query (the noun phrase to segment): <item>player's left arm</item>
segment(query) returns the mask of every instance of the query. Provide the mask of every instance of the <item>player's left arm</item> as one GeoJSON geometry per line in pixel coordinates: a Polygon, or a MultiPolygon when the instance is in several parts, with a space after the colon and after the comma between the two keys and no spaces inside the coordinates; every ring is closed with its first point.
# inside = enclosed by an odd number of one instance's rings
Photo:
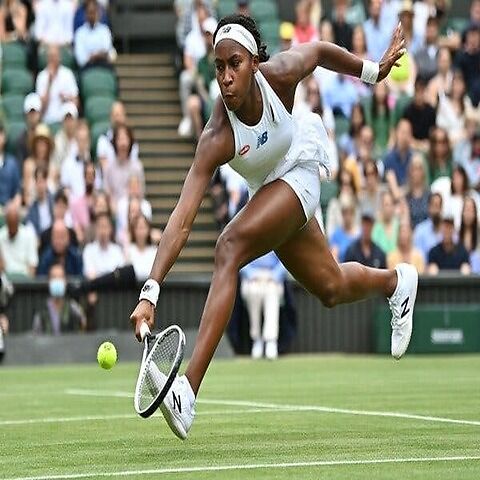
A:
{"type": "MultiPolygon", "coordinates": [[[[318,41],[303,44],[293,47],[289,50],[281,53],[272,58],[272,63],[276,64],[277,73],[291,84],[295,85],[313,72],[316,67],[320,66],[336,72],[360,78],[364,75],[362,73],[366,68],[368,73],[368,65],[372,66],[374,62],[367,62],[346,50],[330,42],[318,41]]],[[[378,75],[375,81],[380,82],[388,75],[391,69],[405,52],[405,39],[400,23],[393,34],[391,43],[378,65],[378,75]]]]}

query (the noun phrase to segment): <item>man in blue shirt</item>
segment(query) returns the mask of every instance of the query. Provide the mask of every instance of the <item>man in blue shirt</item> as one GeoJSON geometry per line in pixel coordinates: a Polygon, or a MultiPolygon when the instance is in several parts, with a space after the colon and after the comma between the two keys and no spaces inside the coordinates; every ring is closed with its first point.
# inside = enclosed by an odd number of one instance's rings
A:
{"type": "Polygon", "coordinates": [[[393,31],[390,24],[381,21],[381,0],[370,0],[369,7],[369,19],[364,22],[363,27],[365,34],[367,46],[367,50],[369,59],[376,62],[380,61],[384,53],[389,47],[393,31]]]}
{"type": "Polygon", "coordinates": [[[6,135],[3,124],[0,123],[0,206],[4,206],[13,199],[20,204],[20,174],[17,161],[13,156],[5,152],[6,135]]]}
{"type": "Polygon", "coordinates": [[[443,202],[442,196],[438,193],[432,193],[429,198],[428,207],[428,218],[417,225],[414,231],[413,242],[415,247],[421,251],[424,257],[426,263],[428,260],[428,255],[431,249],[442,241],[441,224],[441,218],[443,202]]]}

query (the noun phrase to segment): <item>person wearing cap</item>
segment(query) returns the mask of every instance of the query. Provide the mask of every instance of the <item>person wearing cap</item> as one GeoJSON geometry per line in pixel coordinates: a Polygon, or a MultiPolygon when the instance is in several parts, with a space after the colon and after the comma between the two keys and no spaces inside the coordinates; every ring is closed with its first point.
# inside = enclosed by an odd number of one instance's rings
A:
{"type": "Polygon", "coordinates": [[[20,189],[21,191],[21,181],[20,170],[16,159],[9,153],[5,152],[6,138],[6,133],[3,123],[0,122],[0,207],[5,206],[8,202],[13,201],[19,206],[21,202],[20,189]]]}
{"type": "Polygon", "coordinates": [[[42,105],[40,96],[36,93],[32,92],[27,95],[24,100],[24,113],[26,126],[24,131],[19,136],[16,143],[16,158],[19,164],[20,170],[23,171],[23,162],[32,154],[30,149],[36,127],[37,127],[41,120],[41,115],[42,105]]]}
{"type": "Polygon", "coordinates": [[[74,156],[77,148],[76,133],[78,114],[77,106],[72,102],[67,102],[62,105],[62,128],[55,133],[54,142],[55,146],[52,158],[52,165],[59,173],[65,159],[74,156]]]}
{"type": "Polygon", "coordinates": [[[375,214],[373,210],[366,207],[361,211],[361,230],[360,237],[349,246],[345,254],[345,262],[357,262],[368,267],[379,268],[386,268],[386,256],[382,249],[372,241],[372,233],[375,221],[375,214]]]}
{"type": "Polygon", "coordinates": [[[469,254],[463,245],[456,240],[456,236],[453,213],[447,209],[443,212],[441,225],[442,241],[432,248],[428,255],[428,274],[433,275],[438,274],[440,270],[455,271],[459,271],[466,276],[471,273],[471,269],[469,261],[469,254]]]}
{"type": "Polygon", "coordinates": [[[46,68],[39,73],[36,82],[36,91],[41,98],[42,104],[42,121],[48,124],[60,123],[63,119],[63,114],[62,105],[67,102],[72,102],[77,106],[79,101],[78,97],[79,93],[78,86],[73,73],[69,68],[61,64],[61,59],[60,48],[56,45],[50,45],[48,49],[46,68]]]}

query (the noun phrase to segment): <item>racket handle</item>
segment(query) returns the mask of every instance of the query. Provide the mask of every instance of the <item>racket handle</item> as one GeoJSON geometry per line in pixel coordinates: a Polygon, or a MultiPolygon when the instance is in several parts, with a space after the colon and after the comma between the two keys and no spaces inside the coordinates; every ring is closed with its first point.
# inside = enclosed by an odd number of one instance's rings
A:
{"type": "Polygon", "coordinates": [[[141,326],[140,327],[140,332],[141,340],[143,341],[145,337],[145,336],[150,335],[150,330],[146,322],[142,322],[141,326]]]}

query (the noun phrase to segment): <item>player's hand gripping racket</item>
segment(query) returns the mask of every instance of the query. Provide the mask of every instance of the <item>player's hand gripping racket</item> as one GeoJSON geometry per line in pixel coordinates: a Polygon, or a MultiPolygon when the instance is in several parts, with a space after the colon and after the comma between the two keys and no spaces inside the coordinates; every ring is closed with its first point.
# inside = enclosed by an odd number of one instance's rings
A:
{"type": "Polygon", "coordinates": [[[134,406],[137,413],[144,418],[151,416],[160,405],[168,392],[178,372],[183,358],[185,342],[185,336],[180,327],[173,325],[155,335],[151,334],[148,326],[144,321],[140,329],[140,334],[144,344],[144,349],[134,396],[134,406]]]}

